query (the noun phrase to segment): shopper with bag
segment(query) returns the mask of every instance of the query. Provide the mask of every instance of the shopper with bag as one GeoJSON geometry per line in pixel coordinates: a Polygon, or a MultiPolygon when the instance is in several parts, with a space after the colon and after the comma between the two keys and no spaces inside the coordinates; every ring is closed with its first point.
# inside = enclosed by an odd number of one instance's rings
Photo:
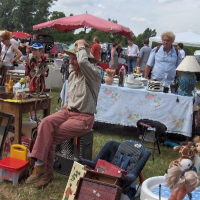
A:
{"type": "Polygon", "coordinates": [[[14,68],[14,64],[22,55],[21,51],[14,45],[10,42],[11,37],[11,33],[9,31],[5,31],[0,37],[1,37],[2,47],[0,61],[0,85],[3,86],[5,85],[6,81],[6,75],[8,72],[8,70],[13,70],[14,68]]]}

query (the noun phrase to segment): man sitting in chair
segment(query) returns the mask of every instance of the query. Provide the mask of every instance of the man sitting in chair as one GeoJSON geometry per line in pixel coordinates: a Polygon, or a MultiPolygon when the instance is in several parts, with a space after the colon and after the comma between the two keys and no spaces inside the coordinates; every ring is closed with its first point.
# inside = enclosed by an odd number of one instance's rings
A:
{"type": "Polygon", "coordinates": [[[69,139],[82,136],[88,133],[92,129],[94,121],[94,114],[96,111],[97,99],[101,84],[101,69],[98,67],[91,64],[97,62],[96,60],[90,53],[89,45],[83,40],[78,40],[75,44],[75,48],[71,50],[64,51],[71,57],[69,63],[71,64],[73,72],[70,75],[68,81],[68,87],[66,104],[60,111],[48,116],[42,120],[38,128],[38,133],[31,155],[31,157],[37,161],[34,168],[32,173],[25,182],[28,183],[34,183],[34,188],[40,189],[48,185],[54,178],[53,171],[53,167],[55,151],[56,146],[62,142],[69,139]]]}

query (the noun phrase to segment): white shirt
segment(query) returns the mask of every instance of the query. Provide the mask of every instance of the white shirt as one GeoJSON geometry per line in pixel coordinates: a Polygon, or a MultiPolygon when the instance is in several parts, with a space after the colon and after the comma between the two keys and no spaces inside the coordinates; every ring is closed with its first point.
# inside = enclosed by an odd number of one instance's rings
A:
{"type": "Polygon", "coordinates": [[[182,49],[180,50],[179,51],[181,55],[182,60],[184,57],[185,59],[185,51],[182,49]]]}
{"type": "Polygon", "coordinates": [[[18,49],[19,46],[19,42],[17,41],[13,38],[10,39],[11,44],[15,45],[18,49]]]}
{"type": "Polygon", "coordinates": [[[128,46],[127,51],[127,55],[129,56],[133,56],[137,57],[138,52],[139,54],[139,49],[137,45],[133,44],[132,46],[128,46]]]}

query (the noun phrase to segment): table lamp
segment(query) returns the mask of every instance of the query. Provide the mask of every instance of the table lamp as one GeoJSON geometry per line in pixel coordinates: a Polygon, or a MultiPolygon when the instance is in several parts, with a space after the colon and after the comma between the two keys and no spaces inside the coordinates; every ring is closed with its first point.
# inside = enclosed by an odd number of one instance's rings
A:
{"type": "Polygon", "coordinates": [[[181,76],[179,78],[179,86],[180,92],[179,90],[179,95],[186,96],[192,96],[192,91],[194,90],[196,83],[196,79],[195,72],[200,72],[200,66],[197,61],[195,57],[193,56],[186,56],[177,68],[176,70],[182,72],[181,76]]]}

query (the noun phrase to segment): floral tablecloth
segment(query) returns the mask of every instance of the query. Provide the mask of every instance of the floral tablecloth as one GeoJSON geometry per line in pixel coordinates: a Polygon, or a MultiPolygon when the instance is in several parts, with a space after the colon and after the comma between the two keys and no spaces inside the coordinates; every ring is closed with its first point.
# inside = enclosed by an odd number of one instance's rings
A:
{"type": "MultiPolygon", "coordinates": [[[[124,87],[119,87],[116,85],[109,86],[107,85],[102,85],[100,91],[98,99],[97,108],[97,112],[95,116],[95,121],[108,123],[113,124],[117,124],[129,126],[136,126],[136,122],[140,119],[149,119],[158,121],[166,125],[167,129],[167,132],[181,134],[187,136],[191,136],[192,131],[193,113],[193,97],[182,96],[169,93],[147,91],[146,89],[135,89],[124,87]]],[[[199,103],[199,95],[196,98],[196,103],[199,103]]]]}

